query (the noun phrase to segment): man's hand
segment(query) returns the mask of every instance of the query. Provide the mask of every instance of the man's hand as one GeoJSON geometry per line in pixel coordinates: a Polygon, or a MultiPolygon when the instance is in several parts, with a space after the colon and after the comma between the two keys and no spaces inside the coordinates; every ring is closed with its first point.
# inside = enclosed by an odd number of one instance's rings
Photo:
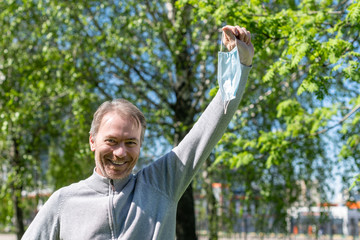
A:
{"type": "Polygon", "coordinates": [[[236,45],[238,48],[241,63],[248,66],[251,66],[253,57],[254,55],[254,48],[251,42],[251,36],[250,32],[245,29],[244,27],[240,28],[239,26],[230,26],[228,25],[222,28],[223,32],[224,32],[222,41],[229,51],[231,51],[236,45]]]}

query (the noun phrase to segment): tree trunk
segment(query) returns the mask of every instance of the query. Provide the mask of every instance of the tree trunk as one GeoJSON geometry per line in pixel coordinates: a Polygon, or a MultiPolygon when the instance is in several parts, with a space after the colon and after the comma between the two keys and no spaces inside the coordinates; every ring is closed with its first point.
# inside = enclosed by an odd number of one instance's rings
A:
{"type": "Polygon", "coordinates": [[[178,204],[176,220],[176,239],[179,240],[197,240],[196,231],[195,212],[192,186],[191,183],[184,193],[180,200],[178,204]]]}
{"type": "Polygon", "coordinates": [[[216,199],[213,193],[213,191],[211,183],[206,187],[207,208],[208,219],[209,227],[209,240],[218,240],[218,227],[219,223],[218,221],[219,219],[217,213],[216,199]]]}
{"type": "MultiPolygon", "coordinates": [[[[178,34],[174,37],[177,49],[181,49],[176,55],[176,59],[174,63],[176,71],[176,83],[173,88],[177,97],[176,103],[172,106],[175,115],[173,116],[174,123],[180,123],[184,126],[188,127],[187,130],[175,129],[174,143],[175,147],[179,142],[186,135],[193,123],[194,117],[196,113],[192,104],[192,98],[190,93],[192,93],[194,88],[193,82],[195,81],[195,71],[193,63],[191,60],[191,56],[188,43],[183,39],[187,39],[192,34],[192,30],[190,27],[192,19],[191,18],[192,14],[191,13],[193,7],[189,4],[186,4],[183,9],[180,15],[181,21],[185,28],[180,28],[178,34]]],[[[194,201],[192,185],[191,183],[179,201],[177,210],[176,225],[176,234],[177,240],[197,240],[194,201]]],[[[175,23],[177,14],[175,10],[174,15],[168,15],[171,22],[175,23]]],[[[176,9],[174,0],[173,3],[172,9],[176,9]]]]}
{"type": "Polygon", "coordinates": [[[218,240],[219,218],[217,212],[217,201],[214,194],[212,185],[213,181],[212,174],[211,170],[209,170],[211,165],[210,157],[208,157],[206,161],[206,168],[203,172],[202,176],[204,180],[204,188],[206,193],[207,211],[207,215],[209,235],[209,240],[218,240]]]}
{"type": "Polygon", "coordinates": [[[25,231],[23,217],[23,211],[21,207],[20,208],[21,202],[21,190],[15,189],[14,188],[13,200],[14,204],[15,218],[15,222],[17,239],[20,240],[22,237],[25,231]]]}
{"type": "Polygon", "coordinates": [[[11,155],[12,161],[11,163],[16,175],[16,178],[20,178],[20,180],[16,179],[13,180],[12,188],[15,219],[15,223],[17,239],[20,240],[24,233],[25,232],[23,215],[23,211],[21,207],[21,194],[23,187],[22,176],[21,169],[23,168],[21,158],[19,151],[19,146],[18,139],[14,138],[12,140],[13,146],[12,144],[11,155]]]}

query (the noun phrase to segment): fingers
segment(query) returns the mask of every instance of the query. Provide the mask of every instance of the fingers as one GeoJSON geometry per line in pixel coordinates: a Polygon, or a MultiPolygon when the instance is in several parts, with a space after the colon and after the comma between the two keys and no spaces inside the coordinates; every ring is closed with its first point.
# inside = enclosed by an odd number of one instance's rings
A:
{"type": "Polygon", "coordinates": [[[250,44],[251,40],[251,36],[250,32],[245,29],[247,28],[242,27],[241,29],[239,26],[235,26],[236,32],[238,34],[235,34],[236,38],[237,38],[241,41],[245,42],[246,44],[250,44]]]}
{"type": "Polygon", "coordinates": [[[223,27],[222,29],[224,33],[224,39],[227,40],[233,40],[235,39],[237,34],[236,33],[235,31],[238,31],[232,26],[226,25],[228,26],[223,27]]]}
{"type": "Polygon", "coordinates": [[[222,40],[224,44],[230,52],[234,47],[235,49],[236,43],[236,39],[235,30],[233,26],[226,26],[222,28],[223,32],[223,38],[222,40]]]}
{"type": "Polygon", "coordinates": [[[237,39],[247,44],[250,44],[251,42],[251,34],[250,32],[245,29],[247,28],[236,26],[230,26],[228,25],[222,28],[222,29],[225,34],[224,39],[224,43],[225,45],[230,41],[237,39]]]}
{"type": "Polygon", "coordinates": [[[223,37],[222,39],[224,44],[230,52],[231,51],[236,47],[238,47],[240,59],[241,63],[248,66],[251,66],[253,57],[254,57],[254,48],[251,42],[251,34],[250,32],[245,29],[247,28],[236,26],[230,26],[228,25],[222,28],[223,32],[223,37]]]}

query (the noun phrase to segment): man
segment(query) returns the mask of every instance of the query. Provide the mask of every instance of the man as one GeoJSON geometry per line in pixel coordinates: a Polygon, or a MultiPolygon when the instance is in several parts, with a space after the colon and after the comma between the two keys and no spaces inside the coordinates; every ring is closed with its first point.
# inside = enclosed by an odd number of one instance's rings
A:
{"type": "Polygon", "coordinates": [[[42,208],[24,235],[23,239],[137,239],[175,239],[175,226],[177,203],[199,168],[222,136],[238,106],[243,93],[254,53],[249,32],[245,28],[226,26],[223,30],[223,42],[228,49],[232,50],[237,47],[242,65],[238,64],[241,70],[239,86],[231,86],[237,89],[236,97],[229,102],[224,110],[223,97],[219,91],[192,129],[176,148],[136,174],[130,174],[138,159],[146,125],[144,116],[135,106],[125,100],[116,100],[102,104],[95,113],[90,132],[90,146],[95,155],[95,169],[93,175],[87,179],[63,188],[55,192],[42,208]]]}

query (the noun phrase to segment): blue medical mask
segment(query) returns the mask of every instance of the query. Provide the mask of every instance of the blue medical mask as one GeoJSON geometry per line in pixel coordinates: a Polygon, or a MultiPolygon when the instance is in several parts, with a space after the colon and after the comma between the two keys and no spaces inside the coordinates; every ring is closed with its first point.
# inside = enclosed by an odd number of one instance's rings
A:
{"type": "Polygon", "coordinates": [[[227,107],[231,100],[235,98],[239,85],[241,73],[240,59],[237,46],[233,50],[229,52],[222,52],[222,43],[220,51],[218,54],[218,82],[222,97],[224,104],[224,114],[226,114],[227,107]]]}

